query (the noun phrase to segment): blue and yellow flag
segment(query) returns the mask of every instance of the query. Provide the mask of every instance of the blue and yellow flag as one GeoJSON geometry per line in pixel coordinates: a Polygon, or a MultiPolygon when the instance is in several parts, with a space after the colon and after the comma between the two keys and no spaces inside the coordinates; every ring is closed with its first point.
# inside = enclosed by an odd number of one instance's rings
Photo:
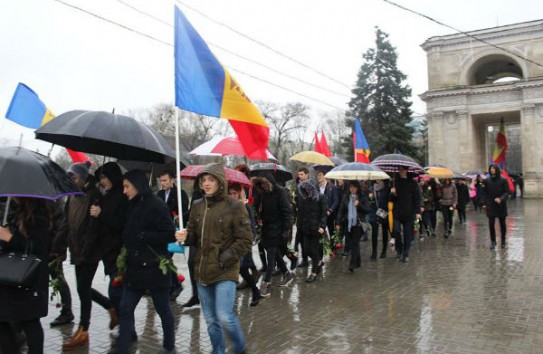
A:
{"type": "Polygon", "coordinates": [[[249,99],[236,81],[214,56],[205,42],[176,5],[175,12],[175,94],[176,106],[185,110],[209,116],[228,119],[244,149],[247,156],[254,159],[267,159],[266,151],[269,139],[269,129],[262,115],[249,99]]]}
{"type": "Polygon", "coordinates": [[[370,163],[370,159],[369,158],[371,151],[364,135],[359,121],[357,117],[355,117],[355,128],[353,132],[354,152],[354,158],[355,162],[370,163]]]}
{"type": "Polygon", "coordinates": [[[35,92],[23,83],[19,83],[16,89],[6,114],[6,118],[19,124],[26,127],[36,129],[55,117],[52,113],[39,98],[35,92]]]}

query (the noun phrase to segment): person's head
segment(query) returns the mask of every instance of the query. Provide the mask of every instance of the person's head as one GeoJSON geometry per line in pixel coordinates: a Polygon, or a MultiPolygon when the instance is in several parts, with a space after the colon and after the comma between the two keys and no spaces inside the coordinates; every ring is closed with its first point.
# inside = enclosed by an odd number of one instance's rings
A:
{"type": "Polygon", "coordinates": [[[114,162],[108,162],[96,170],[96,176],[99,180],[99,182],[102,187],[106,192],[110,191],[113,187],[122,186],[122,180],[123,178],[121,170],[118,164],[114,162]]]}
{"type": "Polygon", "coordinates": [[[337,182],[338,186],[343,187],[344,185],[344,180],[340,179],[338,179],[337,182]]]}
{"type": "Polygon", "coordinates": [[[313,200],[317,200],[319,199],[319,195],[320,193],[317,186],[315,185],[313,181],[309,180],[305,180],[300,182],[298,186],[299,191],[301,195],[304,199],[308,198],[313,200]]]}
{"type": "Polygon", "coordinates": [[[304,181],[309,179],[309,171],[306,167],[302,167],[298,169],[298,177],[300,181],[304,181]]]}
{"type": "Polygon", "coordinates": [[[498,178],[501,174],[501,170],[498,164],[491,164],[489,167],[488,171],[491,176],[494,177],[498,176],[498,178]]]}
{"type": "Polygon", "coordinates": [[[326,183],[325,174],[325,172],[321,170],[318,170],[317,173],[317,179],[320,185],[326,183]]]}
{"type": "Polygon", "coordinates": [[[452,180],[450,178],[446,178],[443,180],[443,184],[446,186],[448,186],[452,184],[452,180]]]}
{"type": "Polygon", "coordinates": [[[406,166],[399,166],[398,168],[399,176],[402,178],[406,178],[408,174],[408,167],[406,166]]]}
{"type": "Polygon", "coordinates": [[[235,167],[234,169],[241,172],[247,176],[248,177],[249,177],[250,171],[250,169],[248,165],[246,164],[240,164],[236,166],[235,167]]]}
{"type": "Polygon", "coordinates": [[[243,189],[239,183],[228,184],[228,194],[232,199],[237,200],[243,200],[243,189]]]}
{"type": "Polygon", "coordinates": [[[209,197],[220,194],[226,195],[226,177],[224,167],[222,164],[216,163],[210,163],[203,168],[201,173],[198,175],[197,180],[200,188],[204,193],[206,197],[209,197]]]}
{"type": "Polygon", "coordinates": [[[32,221],[33,221],[35,216],[39,213],[47,217],[48,221],[48,230],[51,230],[53,227],[53,217],[51,209],[49,207],[48,203],[45,199],[37,198],[18,197],[14,197],[13,200],[15,207],[17,218],[17,226],[20,233],[26,236],[30,236],[27,233],[27,228],[32,221]]]}
{"type": "Polygon", "coordinates": [[[126,172],[123,177],[123,192],[127,197],[130,201],[139,195],[143,195],[152,193],[149,183],[148,179],[144,171],[136,169],[126,172]]]}
{"type": "Polygon", "coordinates": [[[166,190],[174,187],[175,179],[175,174],[170,170],[164,170],[160,173],[159,177],[162,190],[166,190]]]}
{"type": "Polygon", "coordinates": [[[349,184],[349,192],[352,194],[358,194],[360,190],[360,185],[358,181],[351,181],[349,184]]]}
{"type": "Polygon", "coordinates": [[[75,163],[69,166],[67,170],[68,175],[70,176],[72,180],[79,188],[83,188],[87,183],[89,179],[90,174],[89,173],[89,169],[91,165],[90,161],[82,163],[75,163]]]}

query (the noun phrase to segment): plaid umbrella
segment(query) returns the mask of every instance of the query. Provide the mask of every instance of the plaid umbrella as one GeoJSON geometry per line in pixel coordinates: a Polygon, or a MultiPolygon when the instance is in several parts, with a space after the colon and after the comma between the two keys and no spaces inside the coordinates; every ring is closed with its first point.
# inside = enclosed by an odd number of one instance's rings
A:
{"type": "Polygon", "coordinates": [[[424,172],[423,168],[412,158],[406,155],[398,154],[388,154],[380,156],[371,162],[371,165],[379,167],[382,171],[387,172],[398,172],[398,167],[404,166],[408,168],[408,172],[412,173],[419,174],[424,172]]]}
{"type": "MultiPolygon", "coordinates": [[[[249,186],[251,185],[250,181],[247,176],[241,172],[227,167],[224,167],[227,183],[238,183],[245,186],[249,186]]],[[[191,165],[181,170],[180,174],[181,178],[189,180],[195,180],[196,178],[202,171],[206,165],[191,165]]]]}

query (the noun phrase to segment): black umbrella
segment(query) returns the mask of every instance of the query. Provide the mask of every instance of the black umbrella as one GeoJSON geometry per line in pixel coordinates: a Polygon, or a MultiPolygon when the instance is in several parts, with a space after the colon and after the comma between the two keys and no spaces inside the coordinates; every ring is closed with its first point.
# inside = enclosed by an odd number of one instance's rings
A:
{"type": "Polygon", "coordinates": [[[249,172],[250,177],[256,176],[260,176],[264,172],[270,172],[275,176],[276,181],[281,182],[285,182],[293,179],[293,175],[285,166],[273,163],[258,163],[250,166],[250,174],[249,172]]]}
{"type": "Polygon", "coordinates": [[[113,157],[120,159],[163,163],[175,158],[175,152],[159,133],[153,129],[129,117],[101,111],[88,111],[77,110],[64,113],[36,130],[36,138],[42,140],[74,150],[84,152],[113,157]]]}
{"type": "Polygon", "coordinates": [[[388,172],[398,172],[398,168],[401,166],[407,167],[409,173],[423,173],[424,171],[422,167],[412,158],[406,155],[398,154],[388,154],[380,156],[371,162],[372,165],[377,166],[383,171],[388,172]]]}
{"type": "Polygon", "coordinates": [[[80,190],[72,181],[65,171],[58,165],[47,157],[38,153],[31,151],[21,147],[1,147],[0,152],[0,197],[28,197],[48,199],[53,200],[69,195],[82,194],[80,190]]]}

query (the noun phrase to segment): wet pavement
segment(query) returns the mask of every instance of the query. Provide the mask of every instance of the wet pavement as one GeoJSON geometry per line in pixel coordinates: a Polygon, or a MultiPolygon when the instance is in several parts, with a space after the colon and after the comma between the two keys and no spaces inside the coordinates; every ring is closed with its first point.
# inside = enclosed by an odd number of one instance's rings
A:
{"type": "MultiPolygon", "coordinates": [[[[254,308],[249,308],[250,290],[237,291],[236,309],[248,343],[247,353],[543,353],[543,221],[543,200],[528,200],[517,199],[509,202],[510,215],[507,220],[507,248],[490,251],[486,216],[475,211],[467,211],[467,223],[461,226],[455,218],[452,238],[445,239],[439,231],[437,238],[413,242],[409,264],[397,262],[391,251],[388,258],[369,261],[371,242],[362,242],[362,267],[352,274],[348,272],[348,258],[339,256],[326,263],[322,278],[311,284],[305,282],[306,270],[297,269],[294,284],[288,288],[272,287],[272,295],[254,308]]],[[[176,323],[177,353],[211,353],[211,348],[204,319],[199,307],[184,309],[180,306],[191,296],[190,283],[186,280],[185,289],[173,307],[176,323]]],[[[136,311],[136,328],[139,338],[133,353],[157,353],[161,348],[162,331],[159,318],[154,312],[151,299],[143,297],[136,311]]],[[[107,353],[115,331],[108,330],[109,316],[105,310],[93,303],[89,347],[72,353],[107,353]]],[[[76,325],[49,328],[48,324],[59,312],[51,302],[49,316],[43,319],[46,353],[60,353],[62,341],[70,336],[76,325]]],[[[80,313],[72,266],[65,264],[66,277],[70,281],[76,317],[80,313]]],[[[105,293],[106,281],[100,267],[93,286],[105,293]]],[[[184,255],[175,255],[175,262],[187,277],[188,272],[184,255]]]]}

